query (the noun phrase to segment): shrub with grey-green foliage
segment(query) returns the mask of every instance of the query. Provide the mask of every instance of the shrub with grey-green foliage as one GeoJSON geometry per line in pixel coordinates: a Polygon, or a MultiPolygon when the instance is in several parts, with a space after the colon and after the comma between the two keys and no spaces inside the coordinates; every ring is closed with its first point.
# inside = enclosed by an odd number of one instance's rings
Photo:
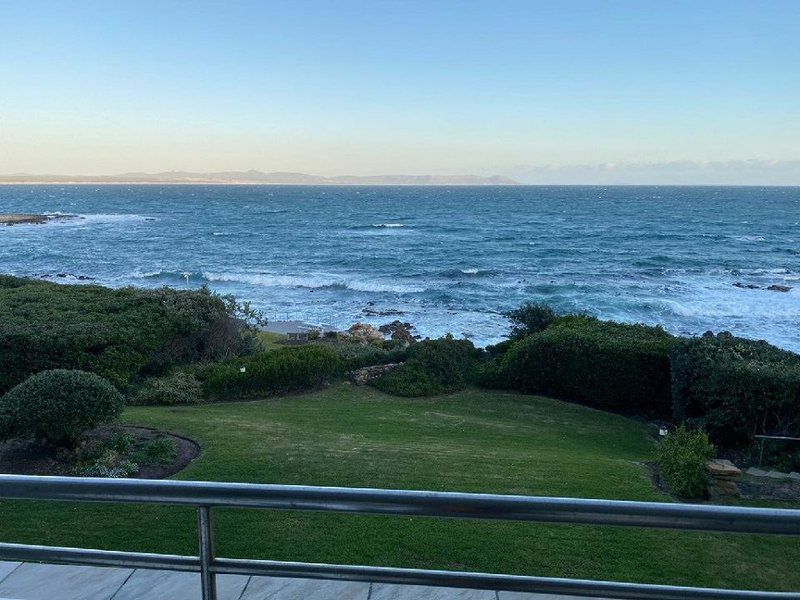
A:
{"type": "Polygon", "coordinates": [[[558,319],[558,315],[548,304],[539,302],[527,302],[516,309],[504,314],[512,322],[512,328],[509,336],[514,339],[520,338],[543,331],[558,319]]]}
{"type": "Polygon", "coordinates": [[[674,432],[668,434],[663,440],[657,452],[657,459],[661,474],[676,495],[686,498],[698,498],[706,496],[708,491],[709,475],[707,471],[707,462],[715,456],[715,450],[706,433],[698,429],[694,430],[680,425],[674,432]]]}
{"type": "Polygon", "coordinates": [[[154,378],[147,380],[140,390],[129,400],[132,405],[177,405],[196,404],[204,401],[204,393],[203,386],[193,375],[179,371],[164,377],[154,378]]]}
{"type": "Polygon", "coordinates": [[[77,370],[57,370],[39,372],[10,390],[0,400],[0,441],[18,437],[32,436],[45,443],[57,446],[74,447],[88,430],[114,419],[120,414],[124,404],[123,397],[110,382],[97,375],[77,370]]]}

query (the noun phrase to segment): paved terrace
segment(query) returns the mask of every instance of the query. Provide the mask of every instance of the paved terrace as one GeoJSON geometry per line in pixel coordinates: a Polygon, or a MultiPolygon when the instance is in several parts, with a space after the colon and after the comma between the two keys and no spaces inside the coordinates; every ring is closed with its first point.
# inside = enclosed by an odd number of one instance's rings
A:
{"type": "MultiPolygon", "coordinates": [[[[0,600],[198,600],[201,596],[199,574],[170,571],[7,562],[0,561],[0,600]]],[[[323,580],[222,575],[217,577],[219,600],[533,600],[578,599],[574,597],[492,591],[323,580]]]]}

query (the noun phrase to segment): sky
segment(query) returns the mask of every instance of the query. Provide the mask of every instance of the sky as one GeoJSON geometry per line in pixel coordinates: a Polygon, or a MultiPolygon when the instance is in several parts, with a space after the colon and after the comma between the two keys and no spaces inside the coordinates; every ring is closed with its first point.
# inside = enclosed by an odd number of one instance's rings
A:
{"type": "Polygon", "coordinates": [[[430,174],[502,174],[526,183],[707,183],[800,184],[800,0],[472,1],[401,2],[363,1],[119,2],[0,0],[0,173],[108,175],[123,172],[248,170],[295,171],[325,175],[430,174]]]}

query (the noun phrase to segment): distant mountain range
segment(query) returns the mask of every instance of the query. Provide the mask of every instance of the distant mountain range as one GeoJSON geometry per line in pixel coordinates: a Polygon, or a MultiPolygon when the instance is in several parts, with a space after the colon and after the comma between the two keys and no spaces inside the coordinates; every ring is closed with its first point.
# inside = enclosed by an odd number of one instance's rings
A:
{"type": "Polygon", "coordinates": [[[518,185],[516,181],[506,177],[498,176],[485,177],[473,175],[399,175],[353,176],[348,175],[329,177],[290,172],[271,172],[267,173],[255,170],[248,171],[198,172],[172,171],[156,173],[136,172],[104,176],[37,175],[23,174],[0,175],[0,184],[22,183],[27,184],[61,184],[84,183],[107,184],[115,183],[136,184],[270,184],[293,185],[421,185],[425,186],[446,185],[518,185]]]}

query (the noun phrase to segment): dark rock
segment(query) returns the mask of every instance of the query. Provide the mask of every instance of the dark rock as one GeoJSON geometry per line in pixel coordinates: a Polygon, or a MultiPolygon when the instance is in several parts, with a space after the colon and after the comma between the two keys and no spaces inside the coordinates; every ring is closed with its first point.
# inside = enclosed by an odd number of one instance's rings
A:
{"type": "Polygon", "coordinates": [[[753,284],[745,284],[741,282],[737,282],[732,285],[735,287],[745,289],[761,289],[759,285],[753,284]]]}
{"type": "Polygon", "coordinates": [[[393,309],[385,310],[378,310],[370,308],[366,308],[361,311],[366,316],[400,316],[405,315],[403,311],[393,309]]]}
{"type": "Polygon", "coordinates": [[[384,335],[376,328],[369,324],[358,322],[348,329],[347,333],[351,339],[359,341],[365,344],[384,340],[384,335]]]}
{"type": "Polygon", "coordinates": [[[782,285],[775,284],[768,286],[766,289],[770,291],[783,292],[789,292],[792,288],[793,287],[782,285]]]}
{"type": "Polygon", "coordinates": [[[392,333],[398,328],[413,329],[413,325],[408,322],[403,322],[396,320],[392,322],[387,324],[382,325],[377,329],[381,332],[388,335],[392,333]]]}

